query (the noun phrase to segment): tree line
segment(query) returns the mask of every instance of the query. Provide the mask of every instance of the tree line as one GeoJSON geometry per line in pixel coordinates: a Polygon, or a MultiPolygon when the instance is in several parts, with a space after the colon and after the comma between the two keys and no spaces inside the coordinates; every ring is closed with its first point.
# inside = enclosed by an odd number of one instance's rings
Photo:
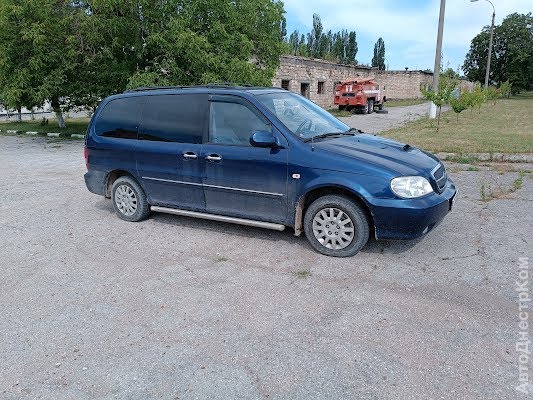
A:
{"type": "Polygon", "coordinates": [[[158,85],[187,85],[226,82],[245,83],[270,86],[282,52],[283,4],[277,0],[236,0],[232,1],[204,0],[139,0],[133,1],[93,0],[0,0],[0,103],[12,109],[39,107],[48,101],[57,115],[59,124],[64,127],[61,111],[79,106],[93,108],[106,96],[134,87],[158,85]]]}
{"type": "MultiPolygon", "coordinates": [[[[349,31],[345,29],[334,33],[332,30],[325,31],[319,14],[313,14],[312,29],[307,34],[301,33],[295,29],[288,37],[284,24],[282,31],[284,50],[285,54],[316,58],[332,61],[344,64],[350,64],[357,65],[358,61],[356,57],[358,50],[357,36],[355,31],[349,31]]],[[[385,45],[383,39],[379,38],[374,47],[374,56],[372,60],[372,66],[384,70],[385,68],[385,45]]]]}

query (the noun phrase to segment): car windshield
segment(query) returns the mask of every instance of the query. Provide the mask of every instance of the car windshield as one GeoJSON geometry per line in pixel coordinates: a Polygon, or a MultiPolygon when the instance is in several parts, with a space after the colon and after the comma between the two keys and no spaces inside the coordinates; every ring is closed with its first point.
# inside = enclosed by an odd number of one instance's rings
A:
{"type": "Polygon", "coordinates": [[[328,135],[342,134],[349,131],[351,128],[334,117],[328,112],[307,99],[294,93],[280,91],[275,93],[259,94],[257,97],[261,103],[265,105],[290,131],[303,140],[308,140],[315,137],[328,135]]]}

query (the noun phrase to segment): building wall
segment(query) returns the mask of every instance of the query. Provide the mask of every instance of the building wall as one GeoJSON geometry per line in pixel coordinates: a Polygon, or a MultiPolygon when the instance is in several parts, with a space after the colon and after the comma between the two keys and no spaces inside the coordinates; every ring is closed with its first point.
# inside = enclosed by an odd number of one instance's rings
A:
{"type": "Polygon", "coordinates": [[[414,99],[423,97],[419,89],[421,85],[431,85],[434,74],[421,71],[378,71],[369,67],[344,65],[327,61],[296,56],[281,56],[280,65],[272,81],[273,86],[282,88],[282,81],[289,81],[288,89],[293,92],[300,93],[302,84],[309,84],[309,99],[326,109],[333,108],[334,88],[336,83],[350,77],[374,77],[381,87],[383,95],[390,99],[414,99]],[[319,82],[323,82],[324,92],[319,95],[318,90],[319,82]]]}

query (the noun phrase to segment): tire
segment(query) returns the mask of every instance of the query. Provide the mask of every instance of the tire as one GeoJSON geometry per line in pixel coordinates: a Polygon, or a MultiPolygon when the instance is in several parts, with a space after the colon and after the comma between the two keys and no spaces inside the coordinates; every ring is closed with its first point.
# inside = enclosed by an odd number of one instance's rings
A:
{"type": "Polygon", "coordinates": [[[368,112],[366,113],[371,114],[374,112],[374,100],[368,100],[367,109],[368,107],[368,112]]]}
{"type": "Polygon", "coordinates": [[[147,201],[146,195],[140,185],[132,178],[128,176],[123,176],[116,179],[112,186],[112,201],[114,209],[118,216],[125,221],[134,222],[140,221],[146,219],[150,213],[150,207],[147,201]]]}
{"type": "Polygon", "coordinates": [[[362,249],[369,239],[369,233],[370,229],[368,220],[365,213],[360,206],[348,198],[340,195],[328,195],[319,198],[312,203],[306,211],[304,219],[304,229],[306,237],[313,248],[320,253],[328,256],[341,257],[347,257],[355,255],[362,249]],[[351,240],[345,238],[351,236],[351,240]]]}
{"type": "Polygon", "coordinates": [[[345,110],[346,109],[346,105],[339,105],[338,107],[339,111],[345,110]]]}

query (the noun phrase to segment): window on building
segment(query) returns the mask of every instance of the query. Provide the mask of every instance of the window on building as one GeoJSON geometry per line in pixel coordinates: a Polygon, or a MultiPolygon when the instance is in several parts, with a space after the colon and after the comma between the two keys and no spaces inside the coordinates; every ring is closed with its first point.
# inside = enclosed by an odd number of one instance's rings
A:
{"type": "Polygon", "coordinates": [[[324,83],[323,81],[319,81],[318,84],[318,88],[317,93],[320,94],[324,94],[324,83]]]}
{"type": "Polygon", "coordinates": [[[282,80],[281,83],[281,88],[286,89],[284,90],[289,90],[290,80],[282,80]]]}
{"type": "Polygon", "coordinates": [[[183,95],[158,95],[146,96],[146,102],[143,108],[142,123],[139,132],[139,139],[158,141],[186,143],[202,143],[202,140],[207,103],[207,95],[201,94],[185,94],[183,95]]]}

